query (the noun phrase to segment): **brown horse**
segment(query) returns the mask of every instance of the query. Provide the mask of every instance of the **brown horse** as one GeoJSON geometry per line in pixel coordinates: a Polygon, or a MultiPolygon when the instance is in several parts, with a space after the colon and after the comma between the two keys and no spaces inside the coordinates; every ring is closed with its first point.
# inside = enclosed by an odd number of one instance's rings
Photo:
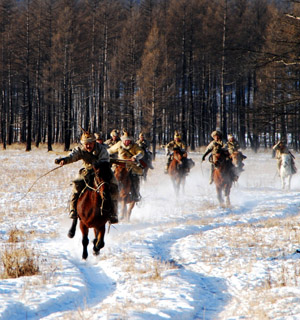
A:
{"type": "Polygon", "coordinates": [[[186,168],[185,170],[183,163],[185,159],[186,161],[186,152],[184,152],[179,148],[174,148],[173,151],[172,159],[168,168],[168,174],[170,175],[175,191],[176,195],[178,195],[180,190],[180,186],[182,186],[183,191],[184,189],[186,174],[186,168]]]}
{"type": "Polygon", "coordinates": [[[130,168],[127,168],[126,164],[125,163],[121,163],[117,165],[116,164],[115,172],[115,176],[117,180],[119,183],[119,201],[121,205],[121,215],[120,219],[124,219],[127,221],[131,220],[130,219],[131,213],[135,205],[135,201],[132,200],[131,191],[132,181],[130,175],[130,168]]]}
{"type": "Polygon", "coordinates": [[[212,163],[214,164],[213,179],[216,186],[217,196],[219,202],[221,206],[224,206],[224,201],[222,195],[222,191],[224,191],[226,202],[226,207],[231,207],[230,198],[230,192],[233,182],[236,178],[235,174],[233,170],[234,168],[232,163],[228,156],[228,151],[221,150],[220,152],[213,155],[212,158],[212,163]]]}
{"type": "MultiPolygon", "coordinates": [[[[89,228],[93,228],[95,236],[93,249],[94,254],[97,255],[100,253],[100,249],[104,247],[105,225],[110,215],[112,208],[112,204],[109,191],[109,185],[103,181],[108,181],[103,178],[104,172],[109,172],[110,168],[108,163],[102,163],[102,164],[94,168],[95,175],[94,180],[90,182],[86,181],[86,187],[84,193],[79,198],[77,204],[77,211],[80,222],[80,227],[82,234],[82,241],[83,249],[82,258],[87,260],[88,254],[87,248],[89,243],[88,235],[89,228]]],[[[78,219],[73,219],[73,223],[69,232],[74,234],[78,219]]]]}

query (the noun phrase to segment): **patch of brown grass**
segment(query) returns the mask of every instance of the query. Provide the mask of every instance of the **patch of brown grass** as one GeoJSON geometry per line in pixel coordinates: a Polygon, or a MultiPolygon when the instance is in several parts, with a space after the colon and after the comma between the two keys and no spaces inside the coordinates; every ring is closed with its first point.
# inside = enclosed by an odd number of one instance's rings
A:
{"type": "Polygon", "coordinates": [[[25,241],[28,238],[23,230],[20,230],[15,227],[16,228],[11,229],[8,233],[9,238],[8,238],[7,242],[12,243],[16,243],[25,241]]]}
{"type": "Polygon", "coordinates": [[[24,245],[18,248],[14,245],[10,246],[7,246],[1,256],[1,260],[4,270],[0,277],[5,279],[10,278],[18,278],[24,276],[30,276],[34,275],[39,274],[39,258],[37,254],[31,249],[24,246],[24,245]]]}

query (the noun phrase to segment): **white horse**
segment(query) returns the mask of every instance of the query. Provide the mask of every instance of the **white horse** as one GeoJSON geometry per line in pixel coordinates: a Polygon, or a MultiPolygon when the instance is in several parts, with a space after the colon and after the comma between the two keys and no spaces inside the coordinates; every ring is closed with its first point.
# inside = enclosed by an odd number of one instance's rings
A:
{"type": "Polygon", "coordinates": [[[292,173],[292,158],[291,154],[288,154],[285,153],[281,154],[281,164],[280,168],[279,173],[281,179],[282,189],[288,188],[286,189],[289,190],[290,190],[291,181],[292,173]]]}

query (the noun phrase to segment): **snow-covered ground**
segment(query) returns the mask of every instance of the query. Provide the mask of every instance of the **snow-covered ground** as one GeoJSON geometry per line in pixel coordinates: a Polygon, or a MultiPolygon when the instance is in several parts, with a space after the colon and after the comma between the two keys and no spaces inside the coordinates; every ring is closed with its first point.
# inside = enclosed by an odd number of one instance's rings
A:
{"type": "MultiPolygon", "coordinates": [[[[210,166],[207,161],[201,164],[201,153],[190,153],[196,164],[188,177],[184,194],[176,198],[169,177],[163,174],[165,158],[160,154],[154,163],[155,169],[149,172],[148,181],[140,188],[144,200],[134,209],[130,223],[122,222],[111,227],[105,238],[105,246],[98,257],[93,256],[91,243],[87,262],[82,260],[81,232],[79,228],[74,239],[66,237],[71,221],[68,217],[68,203],[71,190],[70,182],[80,167],[80,163],[70,164],[55,171],[38,180],[27,195],[22,199],[35,180],[54,167],[54,159],[63,153],[59,151],[48,152],[43,148],[27,152],[15,147],[4,151],[0,151],[1,174],[0,187],[0,254],[14,246],[23,246],[32,250],[36,257],[40,271],[38,275],[13,279],[0,279],[0,319],[6,320],[41,319],[199,319],[300,319],[300,254],[295,253],[300,246],[299,210],[300,200],[300,187],[299,174],[293,175],[291,191],[282,191],[279,178],[275,176],[276,160],[272,159],[270,150],[256,153],[246,150],[245,171],[231,191],[232,209],[222,209],[217,203],[215,186],[208,184],[210,166]],[[10,244],[8,240],[11,229],[22,232],[21,243],[10,244]]],[[[300,171],[300,158],[297,153],[295,162],[300,171]]],[[[0,274],[4,271],[0,260],[0,274]]],[[[91,229],[90,240],[94,237],[91,229]]]]}

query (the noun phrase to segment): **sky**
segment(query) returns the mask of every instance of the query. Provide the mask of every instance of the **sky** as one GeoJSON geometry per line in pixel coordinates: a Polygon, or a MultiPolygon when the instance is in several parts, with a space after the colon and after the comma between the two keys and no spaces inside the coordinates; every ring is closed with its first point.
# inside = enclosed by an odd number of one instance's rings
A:
{"type": "MultiPolygon", "coordinates": [[[[245,170],[231,190],[231,208],[221,208],[217,200],[215,186],[208,183],[210,168],[208,161],[201,163],[201,152],[189,153],[196,164],[187,178],[184,190],[176,197],[169,176],[164,174],[165,156],[161,152],[153,163],[155,169],[149,172],[148,180],[141,185],[142,201],[134,208],[129,222],[123,221],[107,230],[104,247],[99,256],[94,256],[92,250],[93,230],[89,234],[90,241],[88,260],[82,260],[81,233],[79,227],[73,240],[66,237],[71,221],[68,217],[68,203],[71,191],[71,182],[81,166],[80,162],[65,166],[41,178],[31,187],[38,178],[55,167],[54,159],[64,154],[59,148],[53,152],[47,152],[45,147],[25,153],[20,147],[0,151],[1,172],[0,189],[0,273],[3,273],[3,252],[20,248],[31,250],[39,267],[40,274],[12,279],[0,279],[0,320],[21,319],[132,319],[136,320],[149,319],[300,319],[300,254],[298,253],[300,237],[299,218],[300,188],[299,173],[293,176],[290,190],[281,190],[280,178],[276,174],[276,160],[271,158],[271,150],[261,150],[256,154],[246,149],[245,170]],[[21,233],[20,241],[16,243],[7,242],[12,229],[21,233]]],[[[295,154],[297,166],[300,170],[299,154],[295,154]]]]}

